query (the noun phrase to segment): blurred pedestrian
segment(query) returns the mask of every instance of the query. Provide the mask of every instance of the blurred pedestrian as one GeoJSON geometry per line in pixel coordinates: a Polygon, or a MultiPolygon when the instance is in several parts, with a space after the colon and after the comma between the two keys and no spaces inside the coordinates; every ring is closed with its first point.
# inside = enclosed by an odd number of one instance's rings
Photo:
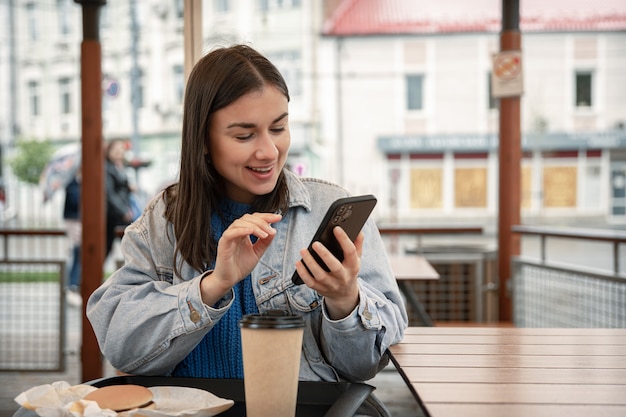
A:
{"type": "Polygon", "coordinates": [[[68,303],[73,306],[81,306],[82,300],[80,293],[81,269],[81,256],[82,224],[80,214],[80,202],[81,198],[80,193],[80,175],[79,173],[65,186],[65,200],[64,204],[63,215],[66,231],[71,244],[70,253],[70,261],[67,278],[66,297],[68,303]]]}
{"type": "Polygon", "coordinates": [[[131,203],[131,195],[133,188],[130,183],[126,171],[126,163],[125,156],[127,148],[126,145],[126,140],[117,138],[110,141],[107,146],[105,154],[106,158],[106,211],[106,248],[105,259],[110,254],[116,237],[116,228],[120,226],[126,226],[132,222],[133,218],[133,213],[131,203]]]}

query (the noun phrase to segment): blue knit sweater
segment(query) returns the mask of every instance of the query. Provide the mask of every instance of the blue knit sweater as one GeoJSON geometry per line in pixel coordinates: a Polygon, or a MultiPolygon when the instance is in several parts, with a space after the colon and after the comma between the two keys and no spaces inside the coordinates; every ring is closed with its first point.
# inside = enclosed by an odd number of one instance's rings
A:
{"type": "MultiPolygon", "coordinates": [[[[251,276],[250,275],[233,287],[235,295],[232,306],[228,311],[184,360],[177,365],[173,372],[174,376],[210,378],[228,378],[243,379],[243,368],[240,331],[238,325],[240,319],[247,314],[258,313],[258,309],[251,285],[251,276]]],[[[215,212],[210,216],[215,240],[218,241],[225,230],[234,220],[249,212],[251,206],[231,201],[226,201],[221,206],[222,216],[215,212]]],[[[215,266],[213,259],[206,269],[211,269],[215,266]]]]}

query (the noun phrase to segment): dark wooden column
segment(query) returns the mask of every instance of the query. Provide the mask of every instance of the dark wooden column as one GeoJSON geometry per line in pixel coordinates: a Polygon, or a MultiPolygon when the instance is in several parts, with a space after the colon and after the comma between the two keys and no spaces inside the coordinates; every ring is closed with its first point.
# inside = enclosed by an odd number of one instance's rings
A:
{"type": "Polygon", "coordinates": [[[103,377],[103,368],[101,355],[94,332],[85,314],[88,297],[103,281],[105,246],[105,224],[104,158],[102,124],[102,89],[101,46],[99,40],[99,8],[106,4],[106,0],[75,0],[83,8],[83,40],[81,44],[81,85],[82,157],[81,172],[82,176],[81,197],[82,243],[82,262],[81,293],[83,302],[81,361],[82,367],[82,382],[103,377]]]}
{"type": "MultiPolygon", "coordinates": [[[[500,98],[499,118],[499,200],[498,233],[499,305],[499,313],[500,321],[512,322],[512,303],[508,285],[511,278],[511,257],[520,254],[520,237],[512,232],[512,226],[520,224],[521,188],[521,141],[520,118],[520,96],[513,96],[500,98]]],[[[500,51],[506,51],[521,50],[521,34],[519,30],[519,0],[502,0],[502,30],[500,40],[500,51]]]]}

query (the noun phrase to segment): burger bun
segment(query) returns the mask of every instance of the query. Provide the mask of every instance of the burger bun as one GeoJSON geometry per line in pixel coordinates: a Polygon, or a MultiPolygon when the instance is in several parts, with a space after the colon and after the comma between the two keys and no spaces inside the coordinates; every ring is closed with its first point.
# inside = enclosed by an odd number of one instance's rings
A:
{"type": "Polygon", "coordinates": [[[95,401],[101,409],[110,409],[117,412],[125,411],[140,408],[156,408],[153,399],[153,394],[148,388],[138,385],[129,384],[127,385],[112,385],[96,389],[85,396],[83,400],[95,401]]]}

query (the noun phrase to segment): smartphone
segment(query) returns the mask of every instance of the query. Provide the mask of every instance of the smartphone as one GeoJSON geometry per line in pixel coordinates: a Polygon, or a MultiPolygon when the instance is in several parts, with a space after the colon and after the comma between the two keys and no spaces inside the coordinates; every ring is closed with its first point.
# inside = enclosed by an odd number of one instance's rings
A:
{"type": "MultiPolygon", "coordinates": [[[[312,239],[308,249],[311,254],[322,268],[329,272],[329,269],[312,248],[312,244],[316,241],[321,242],[338,260],[343,261],[343,252],[339,243],[334,236],[333,232],[334,226],[340,226],[353,241],[355,240],[377,203],[377,199],[372,195],[357,196],[342,198],[337,200],[331,205],[312,239]]],[[[292,277],[292,282],[297,285],[304,284],[296,269],[292,277]]]]}

